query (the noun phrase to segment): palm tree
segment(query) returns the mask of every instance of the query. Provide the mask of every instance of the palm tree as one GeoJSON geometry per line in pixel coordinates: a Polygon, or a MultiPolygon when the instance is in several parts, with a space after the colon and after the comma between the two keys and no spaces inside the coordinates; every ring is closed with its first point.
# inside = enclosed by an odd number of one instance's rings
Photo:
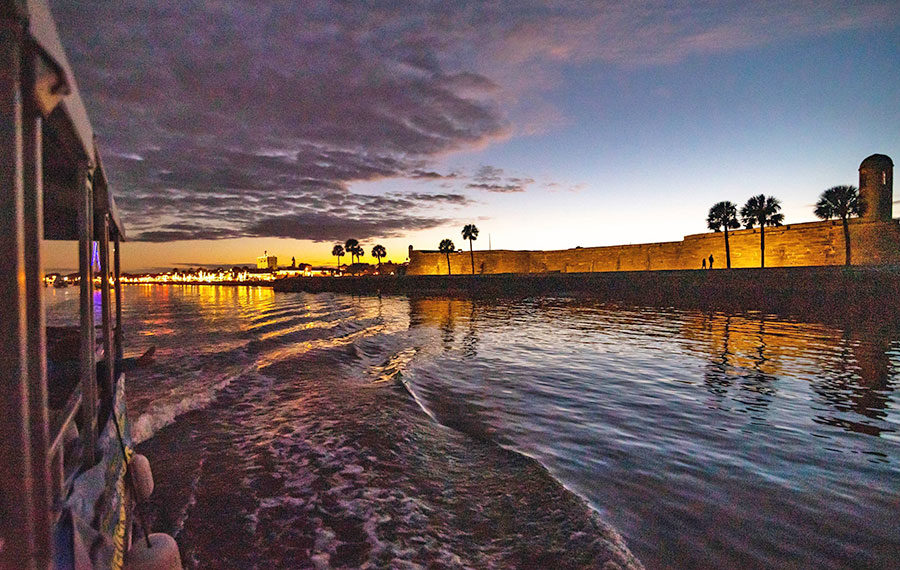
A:
{"type": "Polygon", "coordinates": [[[475,272],[474,263],[474,256],[472,246],[472,242],[477,239],[479,229],[473,224],[466,224],[462,230],[462,235],[463,239],[469,240],[470,244],[470,253],[472,269],[473,276],[475,272]]]}
{"type": "Polygon", "coordinates": [[[761,194],[750,198],[741,209],[740,214],[742,221],[747,228],[752,228],[755,224],[759,224],[760,228],[760,237],[761,267],[765,267],[764,259],[765,243],[765,226],[778,226],[782,225],[784,217],[780,212],[781,208],[780,202],[777,198],[761,194]]]}
{"type": "Polygon", "coordinates": [[[356,246],[354,250],[356,255],[357,261],[357,263],[361,263],[361,257],[365,256],[365,251],[363,247],[361,246],[356,246]]]}
{"type": "Polygon", "coordinates": [[[722,228],[724,231],[726,258],[726,267],[731,269],[730,256],[730,249],[728,231],[730,229],[736,229],[740,227],[737,217],[737,206],[733,203],[729,201],[723,201],[713,205],[708,212],[707,223],[708,229],[718,232],[722,228]]]}
{"type": "Polygon", "coordinates": [[[344,247],[347,254],[351,255],[351,265],[353,262],[353,256],[355,255],[355,251],[359,244],[358,240],[351,238],[346,241],[344,247]]]}
{"type": "Polygon", "coordinates": [[[386,249],[380,244],[373,247],[372,252],[371,251],[372,256],[376,258],[378,262],[379,272],[380,274],[381,264],[381,258],[386,257],[386,249]]]}
{"type": "Polygon", "coordinates": [[[440,252],[445,254],[447,258],[448,271],[448,275],[452,274],[451,273],[449,254],[455,251],[455,246],[450,239],[445,239],[440,242],[439,247],[440,252]]]}
{"type": "Polygon", "coordinates": [[[345,253],[344,247],[339,244],[333,247],[332,251],[332,255],[337,257],[337,270],[340,271],[340,259],[345,253]]]}
{"type": "Polygon", "coordinates": [[[817,217],[827,220],[833,217],[839,217],[842,221],[845,244],[845,265],[851,265],[851,248],[848,221],[849,216],[861,216],[865,210],[865,204],[860,198],[858,188],[851,185],[840,185],[825,190],[817,201],[814,213],[817,217]]]}

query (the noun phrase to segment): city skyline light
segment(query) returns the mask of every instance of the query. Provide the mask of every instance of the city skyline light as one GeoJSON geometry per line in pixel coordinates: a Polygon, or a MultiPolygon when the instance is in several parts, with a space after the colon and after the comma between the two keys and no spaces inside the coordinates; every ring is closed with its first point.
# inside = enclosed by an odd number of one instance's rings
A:
{"type": "MultiPolygon", "coordinates": [[[[475,248],[554,249],[677,240],[704,231],[708,207],[722,199],[742,203],[759,192],[781,198],[786,223],[813,221],[813,205],[821,191],[838,184],[857,184],[858,163],[875,152],[900,157],[900,77],[895,70],[900,48],[900,6],[891,1],[766,3],[551,2],[473,3],[396,2],[369,6],[329,3],[285,3],[261,7],[242,2],[157,3],[141,0],[84,5],[58,0],[51,4],[89,112],[130,240],[122,248],[126,272],[176,267],[250,264],[265,249],[285,260],[333,266],[332,245],[356,237],[369,253],[376,243],[387,247],[387,261],[404,262],[408,246],[433,250],[444,237],[466,248],[459,231],[469,222],[481,229],[475,248]]],[[[49,244],[43,260],[48,271],[72,269],[76,261],[74,244],[49,244]]]]}

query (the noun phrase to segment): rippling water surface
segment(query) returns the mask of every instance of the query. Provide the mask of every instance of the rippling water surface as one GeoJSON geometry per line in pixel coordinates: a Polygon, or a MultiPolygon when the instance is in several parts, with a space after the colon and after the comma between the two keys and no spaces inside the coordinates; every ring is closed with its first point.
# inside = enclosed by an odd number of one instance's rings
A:
{"type": "MultiPolygon", "coordinates": [[[[156,525],[177,534],[189,566],[219,568],[284,567],[599,568],[606,559],[636,566],[608,521],[647,568],[896,568],[900,555],[900,417],[897,392],[900,332],[874,323],[845,323],[841,328],[758,314],[729,314],[617,306],[573,298],[506,301],[346,297],[338,295],[276,294],[264,288],[133,286],[125,287],[126,342],[131,356],[157,345],[156,365],[129,374],[128,393],[135,437],[154,463],[156,525]]],[[[75,315],[77,291],[49,290],[52,323],[75,315]]]]}

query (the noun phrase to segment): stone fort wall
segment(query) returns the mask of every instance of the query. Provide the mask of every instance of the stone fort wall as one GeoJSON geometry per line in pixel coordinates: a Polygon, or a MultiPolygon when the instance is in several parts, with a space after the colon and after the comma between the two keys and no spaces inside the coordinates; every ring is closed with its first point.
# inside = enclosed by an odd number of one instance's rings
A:
{"type": "MultiPolygon", "coordinates": [[[[702,260],[713,254],[716,268],[725,268],[726,262],[724,238],[722,232],[687,235],[682,241],[545,251],[515,251],[509,250],[475,251],[475,274],[482,274],[559,272],[563,273],[700,269],[702,260]]],[[[832,220],[788,225],[766,229],[765,267],[844,265],[844,240],[841,222],[832,220]]],[[[885,221],[854,219],[849,222],[853,265],[900,264],[900,220],[885,221]]],[[[760,267],[759,228],[729,231],[732,268],[760,267]]],[[[410,261],[407,273],[411,275],[447,275],[447,257],[440,252],[410,250],[410,261]]],[[[472,274],[469,250],[450,254],[450,269],[453,274],[472,274]]]]}

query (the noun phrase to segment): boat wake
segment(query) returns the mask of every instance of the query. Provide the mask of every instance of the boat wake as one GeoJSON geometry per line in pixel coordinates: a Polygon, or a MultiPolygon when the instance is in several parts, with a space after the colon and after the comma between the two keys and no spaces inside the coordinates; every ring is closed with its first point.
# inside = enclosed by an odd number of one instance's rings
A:
{"type": "Polygon", "coordinates": [[[139,444],[151,438],[161,429],[175,422],[177,418],[185,413],[206,408],[215,400],[218,394],[238,378],[255,369],[256,363],[245,366],[236,372],[224,373],[202,390],[184,396],[176,401],[153,404],[134,421],[131,426],[132,438],[135,444],[139,444]]]}
{"type": "Polygon", "coordinates": [[[471,410],[448,389],[444,399],[417,393],[417,369],[430,366],[445,349],[445,341],[411,333],[407,306],[400,300],[282,297],[282,303],[304,301],[297,313],[318,312],[321,306],[334,308],[327,326],[298,328],[285,309],[260,315],[257,329],[233,331],[236,349],[217,354],[183,343],[160,357],[161,365],[152,376],[139,378],[135,399],[144,407],[133,427],[135,439],[154,464],[160,482],[152,503],[158,522],[179,537],[186,568],[224,568],[521,568],[528,567],[585,569],[603,567],[641,569],[617,533],[577,495],[565,487],[537,461],[507,447],[480,410],[471,410]]]}

